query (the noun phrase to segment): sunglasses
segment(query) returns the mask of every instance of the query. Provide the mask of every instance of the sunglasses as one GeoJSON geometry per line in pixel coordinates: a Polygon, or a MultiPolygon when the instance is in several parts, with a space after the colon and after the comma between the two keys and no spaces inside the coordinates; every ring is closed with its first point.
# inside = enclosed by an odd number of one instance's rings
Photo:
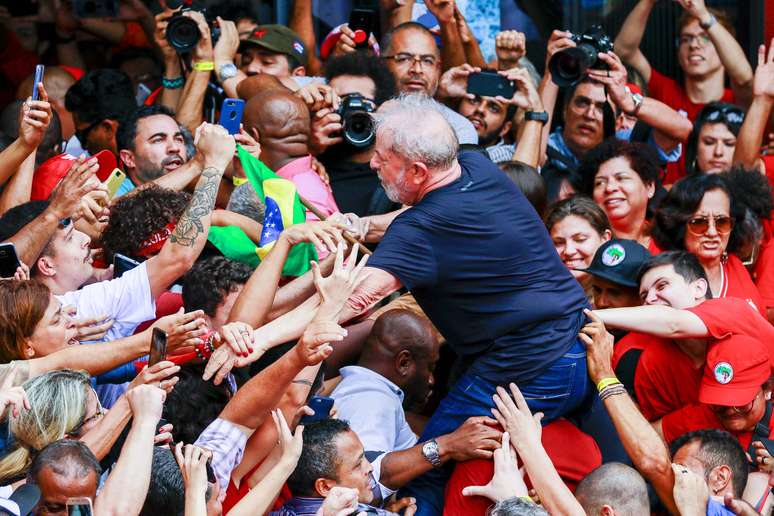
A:
{"type": "Polygon", "coordinates": [[[730,124],[742,125],[744,119],[744,112],[737,108],[724,106],[724,107],[710,111],[703,119],[707,122],[718,122],[723,121],[730,124]]]}
{"type": "Polygon", "coordinates": [[[717,232],[724,235],[730,233],[734,225],[734,220],[731,216],[724,216],[710,217],[695,217],[688,220],[687,223],[688,230],[695,235],[703,235],[709,230],[711,221],[713,223],[717,232]]]}
{"type": "Polygon", "coordinates": [[[753,400],[746,404],[742,406],[734,406],[714,405],[710,405],[711,410],[716,413],[721,414],[731,411],[739,415],[746,415],[752,411],[755,402],[762,393],[758,392],[753,400]]]}

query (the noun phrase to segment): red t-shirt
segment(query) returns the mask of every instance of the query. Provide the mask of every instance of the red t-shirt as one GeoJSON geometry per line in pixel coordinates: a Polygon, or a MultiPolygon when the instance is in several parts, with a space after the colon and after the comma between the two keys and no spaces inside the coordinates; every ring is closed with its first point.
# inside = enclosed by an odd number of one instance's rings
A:
{"type": "Polygon", "coordinates": [[[731,297],[708,300],[694,307],[687,309],[700,318],[707,328],[711,336],[715,339],[723,339],[735,334],[744,335],[757,339],[768,347],[770,356],[774,357],[774,327],[758,312],[742,299],[731,297]]]}
{"type": "MultiPolygon", "coordinates": [[[[546,451],[560,476],[572,491],[578,483],[601,464],[602,458],[598,447],[593,438],[582,432],[567,420],[559,419],[543,427],[542,442],[546,451]]],[[[444,515],[456,516],[460,515],[473,516],[483,516],[492,503],[489,499],[478,496],[466,497],[461,494],[464,487],[478,485],[486,485],[492,477],[494,469],[493,461],[489,460],[476,459],[457,464],[451,477],[446,485],[444,515]]],[[[529,478],[524,478],[527,485],[531,485],[529,478]]]]}
{"type": "Polygon", "coordinates": [[[762,300],[763,304],[766,308],[774,307],[774,238],[771,237],[774,233],[774,223],[770,220],[762,220],[764,235],[759,252],[752,278],[755,283],[762,300]]]}
{"type": "MultiPolygon", "coordinates": [[[[648,95],[653,98],[666,104],[679,112],[685,113],[690,120],[694,121],[705,104],[695,103],[691,101],[682,85],[675,80],[665,76],[652,69],[650,80],[648,84],[648,95]]],[[[667,168],[667,174],[663,184],[671,184],[686,174],[685,157],[684,151],[678,162],[668,163],[667,168]]],[[[734,103],[735,99],[732,90],[726,88],[720,101],[734,103]]],[[[682,148],[685,149],[685,141],[682,148]]]]}
{"type": "MultiPolygon", "coordinates": [[[[683,408],[664,417],[662,421],[662,429],[666,443],[670,443],[685,433],[698,430],[707,429],[718,429],[727,431],[722,425],[720,421],[706,404],[695,404],[683,408]]],[[[744,451],[749,448],[753,436],[753,432],[745,431],[747,432],[729,432],[737,438],[744,451]]],[[[774,412],[769,422],[770,433],[769,438],[774,437],[774,412]]]]}
{"type": "Polygon", "coordinates": [[[739,298],[745,300],[766,318],[766,305],[743,263],[735,254],[729,254],[726,263],[722,265],[723,275],[723,282],[721,286],[721,292],[717,297],[721,298],[730,297],[739,298]]]}

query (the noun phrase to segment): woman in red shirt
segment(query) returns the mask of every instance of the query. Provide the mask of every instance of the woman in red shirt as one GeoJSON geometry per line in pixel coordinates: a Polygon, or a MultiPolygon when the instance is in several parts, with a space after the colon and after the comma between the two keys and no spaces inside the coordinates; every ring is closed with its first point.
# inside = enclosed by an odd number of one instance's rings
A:
{"type": "Polygon", "coordinates": [[[683,178],[676,183],[661,203],[655,217],[652,232],[659,246],[665,250],[685,250],[697,256],[708,277],[712,297],[738,297],[746,300],[766,317],[765,306],[757,289],[742,262],[736,254],[739,250],[747,248],[758,237],[750,225],[744,224],[746,207],[741,201],[734,197],[727,175],[709,174],[683,178]]]}

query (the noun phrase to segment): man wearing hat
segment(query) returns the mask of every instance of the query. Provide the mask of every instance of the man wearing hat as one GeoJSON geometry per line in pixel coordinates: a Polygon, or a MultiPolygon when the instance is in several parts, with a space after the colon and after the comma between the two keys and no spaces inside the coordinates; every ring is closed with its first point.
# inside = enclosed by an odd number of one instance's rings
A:
{"type": "Polygon", "coordinates": [[[597,250],[588,269],[575,269],[591,275],[591,280],[594,308],[599,309],[616,308],[637,306],[641,304],[639,293],[638,273],[641,267],[651,256],[649,252],[644,246],[633,240],[615,238],[603,243],[597,250]]]}
{"type": "Polygon", "coordinates": [[[644,306],[601,310],[593,312],[607,325],[632,332],[617,344],[613,358],[614,367],[627,350],[639,348],[643,350],[636,367],[633,387],[643,415],[665,434],[676,438],[680,433],[672,429],[682,427],[684,417],[679,409],[698,403],[704,367],[709,348],[717,342],[744,340],[739,346],[747,346],[746,341],[755,340],[766,349],[767,356],[774,355],[774,327],[743,299],[733,298],[710,299],[706,274],[695,256],[683,251],[671,251],[654,256],[643,265],[640,271],[640,293],[644,306]]]}

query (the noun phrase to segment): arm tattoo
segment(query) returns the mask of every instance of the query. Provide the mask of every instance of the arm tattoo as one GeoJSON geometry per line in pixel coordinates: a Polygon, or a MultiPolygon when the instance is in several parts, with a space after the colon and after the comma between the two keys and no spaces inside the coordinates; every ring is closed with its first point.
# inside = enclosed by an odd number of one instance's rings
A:
{"type": "Polygon", "coordinates": [[[193,247],[198,236],[205,231],[202,219],[211,214],[220,183],[222,173],[213,167],[208,167],[203,170],[190,203],[178,221],[174,231],[170,237],[172,242],[185,247],[193,247]]]}

